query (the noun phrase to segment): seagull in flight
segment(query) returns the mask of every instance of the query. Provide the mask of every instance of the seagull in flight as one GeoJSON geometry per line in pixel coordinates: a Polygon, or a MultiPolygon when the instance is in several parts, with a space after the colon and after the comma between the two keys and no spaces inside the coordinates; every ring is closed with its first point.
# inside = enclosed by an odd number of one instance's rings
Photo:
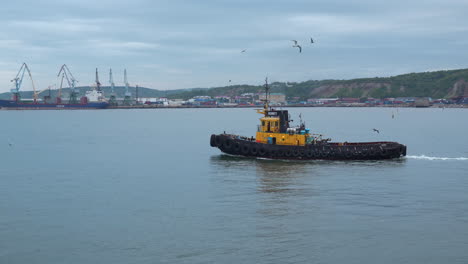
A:
{"type": "Polygon", "coordinates": [[[313,42],[314,44],[313,38],[310,38],[312,44],[313,42]]]}
{"type": "Polygon", "coordinates": [[[246,49],[245,49],[240,52],[242,53],[246,52],[246,49]]]}
{"type": "Polygon", "coordinates": [[[374,131],[378,133],[380,133],[378,129],[373,128],[373,132],[374,131]]]}
{"type": "Polygon", "coordinates": [[[302,51],[302,47],[299,45],[294,45],[291,47],[295,47],[299,48],[299,52],[301,53],[302,51]]]}

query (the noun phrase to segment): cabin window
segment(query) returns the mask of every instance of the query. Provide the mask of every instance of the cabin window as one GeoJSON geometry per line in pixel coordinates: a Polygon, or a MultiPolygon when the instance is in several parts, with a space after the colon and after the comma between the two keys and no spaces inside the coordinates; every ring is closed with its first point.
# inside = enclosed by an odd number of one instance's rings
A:
{"type": "Polygon", "coordinates": [[[262,126],[265,126],[265,121],[262,121],[262,126]]]}
{"type": "Polygon", "coordinates": [[[276,127],[278,127],[278,121],[276,121],[275,124],[276,127]]]}

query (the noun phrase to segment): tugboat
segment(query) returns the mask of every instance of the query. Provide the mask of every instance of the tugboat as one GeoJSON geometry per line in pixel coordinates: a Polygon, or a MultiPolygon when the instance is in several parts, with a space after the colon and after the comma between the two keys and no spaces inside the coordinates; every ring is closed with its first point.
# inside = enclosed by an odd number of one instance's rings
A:
{"type": "Polygon", "coordinates": [[[210,146],[219,148],[223,152],[227,154],[271,159],[302,160],[373,160],[394,159],[406,156],[406,146],[396,142],[331,142],[331,139],[321,137],[323,135],[311,134],[309,129],[305,127],[305,123],[301,121],[299,126],[295,127],[290,127],[290,122],[289,115],[287,110],[277,110],[269,106],[269,99],[268,101],[269,89],[268,82],[266,79],[265,84],[265,97],[263,109],[257,109],[257,113],[262,114],[261,123],[258,127],[255,138],[223,133],[218,135],[212,134],[210,138],[210,146]]]}

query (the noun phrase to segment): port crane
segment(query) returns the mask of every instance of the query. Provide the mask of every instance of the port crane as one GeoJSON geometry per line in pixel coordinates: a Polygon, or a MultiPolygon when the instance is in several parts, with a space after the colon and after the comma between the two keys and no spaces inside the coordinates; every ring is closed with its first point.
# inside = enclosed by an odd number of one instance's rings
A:
{"type": "Polygon", "coordinates": [[[98,68],[96,68],[96,75],[95,73],[96,77],[96,81],[95,79],[96,85],[96,89],[99,93],[101,90],[101,83],[99,81],[98,72],[98,68]]]}
{"type": "Polygon", "coordinates": [[[112,106],[116,106],[117,104],[115,89],[115,84],[113,80],[112,69],[110,69],[109,76],[109,80],[111,91],[111,93],[109,99],[109,104],[112,106]]]}
{"type": "Polygon", "coordinates": [[[57,103],[60,103],[61,97],[61,93],[64,79],[66,80],[70,89],[69,105],[70,104],[76,104],[78,103],[78,99],[79,89],[76,88],[76,84],[78,81],[76,80],[66,64],[63,64],[60,69],[57,75],[57,77],[58,77],[62,76],[57,99],[57,103]]]}
{"type": "Polygon", "coordinates": [[[10,81],[15,83],[15,88],[10,90],[13,95],[13,100],[17,102],[21,100],[20,91],[21,86],[26,70],[28,74],[32,84],[34,102],[37,102],[38,94],[36,91],[33,79],[29,68],[26,63],[23,63],[18,72],[15,78],[10,81]]]}
{"type": "Polygon", "coordinates": [[[131,97],[131,92],[129,90],[129,84],[127,78],[127,72],[125,68],[124,70],[124,75],[125,93],[124,100],[123,104],[128,106],[132,104],[131,97]]]}

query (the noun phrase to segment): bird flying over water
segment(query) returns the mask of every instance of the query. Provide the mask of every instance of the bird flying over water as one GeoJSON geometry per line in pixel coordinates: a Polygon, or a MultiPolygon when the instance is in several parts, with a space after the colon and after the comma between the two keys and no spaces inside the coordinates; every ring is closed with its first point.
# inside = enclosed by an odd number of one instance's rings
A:
{"type": "Polygon", "coordinates": [[[302,47],[299,45],[294,45],[291,47],[295,47],[299,48],[299,52],[301,53],[302,51],[302,47]]]}
{"type": "Polygon", "coordinates": [[[246,49],[245,49],[240,52],[242,53],[246,52],[246,49]]]}
{"type": "Polygon", "coordinates": [[[373,132],[374,131],[378,133],[380,133],[378,129],[373,128],[373,132]]]}

